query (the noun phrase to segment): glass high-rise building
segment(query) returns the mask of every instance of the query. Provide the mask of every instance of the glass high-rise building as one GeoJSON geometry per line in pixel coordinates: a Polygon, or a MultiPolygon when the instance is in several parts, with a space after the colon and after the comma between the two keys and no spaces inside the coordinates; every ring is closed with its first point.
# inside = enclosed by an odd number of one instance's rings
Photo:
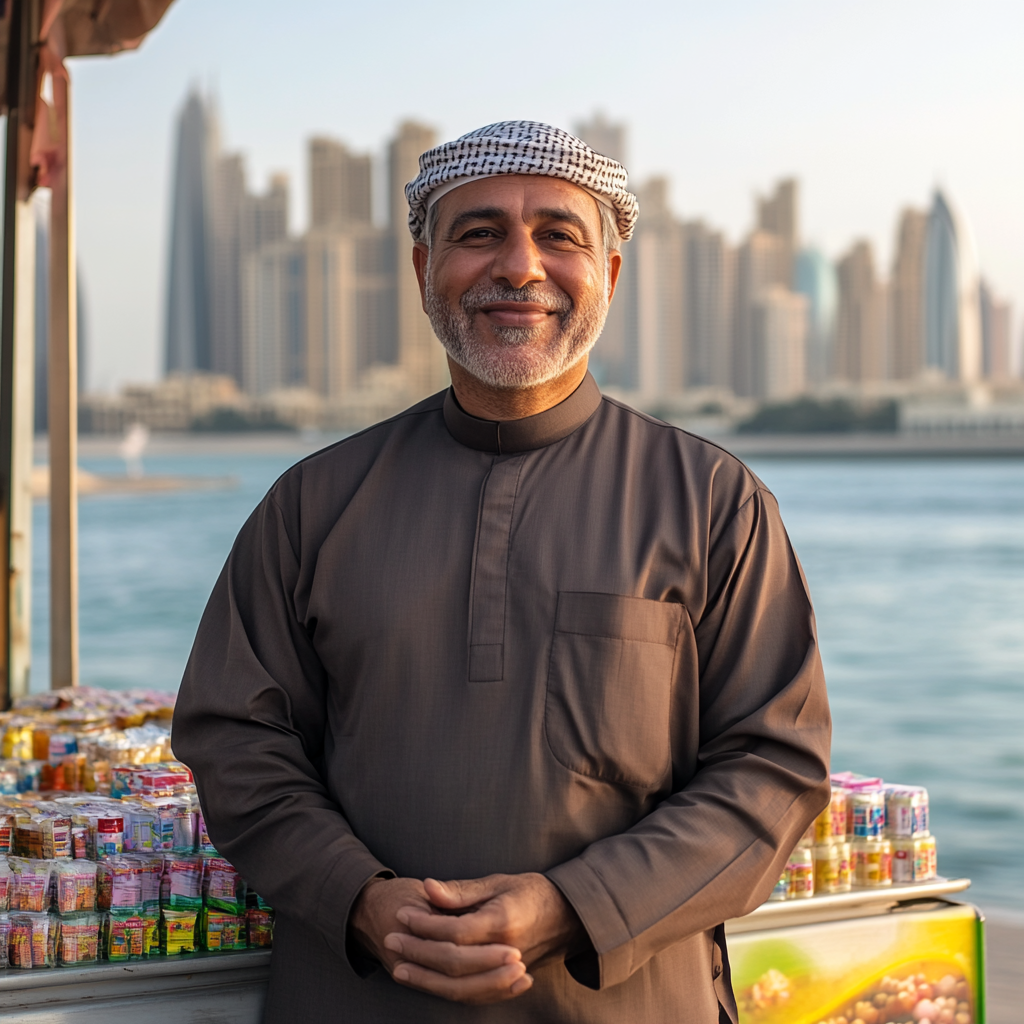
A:
{"type": "Polygon", "coordinates": [[[926,365],[953,380],[972,381],[979,377],[981,366],[981,322],[979,306],[979,278],[973,240],[965,222],[941,190],[937,190],[929,213],[925,251],[925,274],[924,305],[926,365]]]}
{"type": "Polygon", "coordinates": [[[808,384],[820,384],[829,379],[833,372],[838,288],[835,264],[816,248],[805,248],[798,253],[795,263],[794,290],[807,298],[806,375],[808,384]]]}

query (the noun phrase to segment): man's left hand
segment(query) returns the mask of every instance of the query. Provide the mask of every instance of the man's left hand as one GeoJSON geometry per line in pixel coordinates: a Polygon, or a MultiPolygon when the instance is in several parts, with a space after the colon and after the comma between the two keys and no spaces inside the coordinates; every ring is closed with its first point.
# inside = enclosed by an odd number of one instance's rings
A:
{"type": "Polygon", "coordinates": [[[413,906],[402,908],[396,915],[412,934],[391,933],[384,944],[406,962],[402,967],[408,975],[404,983],[451,999],[450,978],[465,975],[467,946],[502,945],[518,948],[527,967],[564,957],[580,949],[586,941],[586,934],[579,917],[558,889],[543,874],[530,873],[517,875],[493,875],[478,879],[441,882],[429,878],[423,883],[426,894],[437,913],[413,906]]]}

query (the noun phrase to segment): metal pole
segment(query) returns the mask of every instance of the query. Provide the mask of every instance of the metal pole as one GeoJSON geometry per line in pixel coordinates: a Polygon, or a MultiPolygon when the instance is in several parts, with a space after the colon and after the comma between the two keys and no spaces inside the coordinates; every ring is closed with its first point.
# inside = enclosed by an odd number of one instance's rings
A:
{"type": "Polygon", "coordinates": [[[66,76],[53,75],[54,105],[65,110],[66,159],[51,183],[49,366],[50,529],[50,605],[51,689],[57,689],[78,684],[78,550],[77,489],[77,342],[75,249],[72,194],[70,85],[66,76]]]}
{"type": "Polygon", "coordinates": [[[11,0],[8,46],[6,95],[7,101],[2,268],[2,293],[0,313],[0,569],[4,577],[0,586],[0,706],[8,708],[11,696],[11,592],[10,581],[11,559],[11,514],[14,424],[14,376],[17,214],[20,155],[19,150],[22,61],[25,56],[24,15],[25,0],[11,0]]]}

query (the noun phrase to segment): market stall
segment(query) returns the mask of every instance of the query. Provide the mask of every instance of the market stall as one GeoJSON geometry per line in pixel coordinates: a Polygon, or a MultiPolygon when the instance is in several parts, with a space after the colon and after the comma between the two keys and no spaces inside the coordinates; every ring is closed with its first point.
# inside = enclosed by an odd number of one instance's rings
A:
{"type": "MultiPolygon", "coordinates": [[[[0,718],[0,1012],[10,1020],[121,1022],[136,1017],[139,995],[147,996],[148,1016],[160,1020],[258,1021],[267,986],[274,913],[212,845],[189,769],[172,758],[169,727],[174,694],[146,691],[119,692],[78,687],[24,698],[0,718]]],[[[982,920],[974,908],[949,899],[970,883],[938,876],[937,843],[929,829],[928,795],[925,789],[842,773],[833,776],[831,801],[794,848],[769,901],[745,918],[726,923],[742,1024],[984,1024],[982,920]]]]}

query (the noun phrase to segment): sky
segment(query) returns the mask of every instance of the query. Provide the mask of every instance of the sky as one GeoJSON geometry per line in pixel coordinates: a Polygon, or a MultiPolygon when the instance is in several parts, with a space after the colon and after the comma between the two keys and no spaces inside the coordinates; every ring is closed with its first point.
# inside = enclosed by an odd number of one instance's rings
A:
{"type": "Polygon", "coordinates": [[[301,231],[306,217],[306,139],[316,133],[337,136],[356,149],[380,155],[399,121],[410,118],[435,126],[443,140],[499,119],[528,118],[568,127],[597,111],[629,125],[628,169],[635,184],[655,174],[668,176],[677,213],[706,220],[737,241],[751,226],[754,196],[788,175],[800,178],[802,238],[838,258],[856,239],[870,239],[883,272],[888,272],[899,210],[910,204],[925,209],[937,184],[946,189],[973,229],[983,273],[998,294],[1015,301],[1015,333],[1024,303],[1024,7],[1018,0],[864,0],[854,5],[816,0],[592,1],[522,0],[512,5],[445,0],[426,6],[406,0],[357,5],[346,0],[177,0],[138,52],[71,60],[78,243],[89,318],[88,388],[108,392],[126,382],[155,380],[161,367],[171,162],[175,118],[191,86],[216,96],[224,147],[245,153],[251,186],[262,191],[271,172],[284,170],[292,182],[292,228],[301,231]]]}

